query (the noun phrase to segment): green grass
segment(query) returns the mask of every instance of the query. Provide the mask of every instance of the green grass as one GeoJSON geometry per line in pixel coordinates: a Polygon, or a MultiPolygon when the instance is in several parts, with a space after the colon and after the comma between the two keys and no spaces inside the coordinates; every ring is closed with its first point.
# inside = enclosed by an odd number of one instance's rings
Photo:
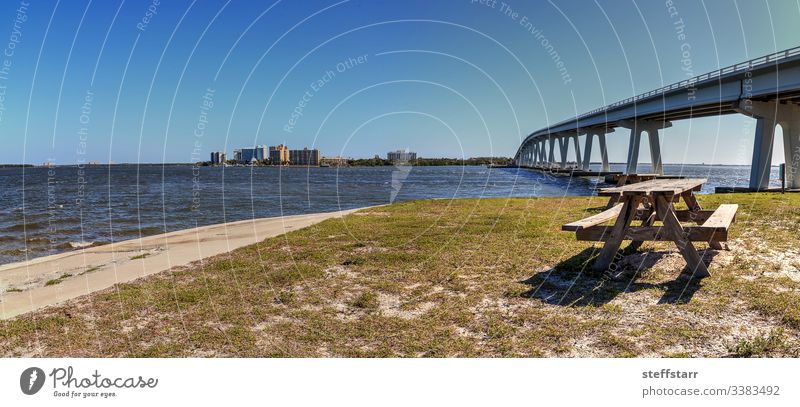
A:
{"type": "Polygon", "coordinates": [[[776,352],[784,350],[787,346],[784,336],[784,332],[782,328],[777,328],[769,333],[765,338],[760,336],[750,339],[745,339],[730,347],[728,349],[732,356],[737,357],[751,357],[768,356],[776,352]]]}
{"type": "Polygon", "coordinates": [[[45,286],[50,286],[60,284],[64,280],[72,276],[73,275],[69,273],[65,273],[55,279],[48,280],[45,284],[45,286]]]}
{"type": "Polygon", "coordinates": [[[622,250],[616,273],[587,273],[600,245],[576,241],[574,234],[560,231],[560,225],[603,210],[605,199],[588,197],[532,199],[478,199],[409,202],[370,209],[339,219],[334,219],[188,266],[125,283],[60,306],[50,307],[0,323],[0,355],[173,357],[196,356],[287,357],[341,356],[352,357],[466,357],[639,356],[690,357],[800,356],[800,283],[796,277],[800,256],[800,194],[701,195],[701,204],[711,209],[724,202],[741,204],[730,238],[731,251],[716,254],[710,266],[712,277],[697,281],[679,277],[683,263],[670,243],[646,243],[638,251],[622,250]]]}
{"type": "Polygon", "coordinates": [[[361,294],[354,300],[352,305],[357,308],[372,310],[377,309],[379,305],[378,296],[373,292],[365,292],[361,294]]]}
{"type": "Polygon", "coordinates": [[[79,276],[94,272],[95,271],[99,270],[101,267],[102,266],[93,266],[91,267],[90,267],[78,274],[79,276]]]}
{"type": "Polygon", "coordinates": [[[130,260],[134,260],[143,259],[147,257],[152,253],[144,253],[137,255],[131,257],[130,260]]]}

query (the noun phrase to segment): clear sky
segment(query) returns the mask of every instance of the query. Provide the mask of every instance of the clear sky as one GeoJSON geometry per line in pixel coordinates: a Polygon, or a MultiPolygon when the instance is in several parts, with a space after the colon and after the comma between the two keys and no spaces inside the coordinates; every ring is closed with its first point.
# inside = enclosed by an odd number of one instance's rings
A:
{"type": "MultiPolygon", "coordinates": [[[[11,0],[0,3],[0,47],[5,49],[0,66],[0,162],[73,164],[82,160],[105,162],[184,162],[208,159],[208,152],[262,144],[287,143],[291,148],[316,147],[325,155],[368,156],[407,147],[423,156],[512,156],[525,134],[579,113],[695,75],[800,44],[800,4],[799,0],[741,1],[667,1],[575,0],[486,2],[466,0],[408,1],[80,0],[15,2],[11,0]]],[[[666,132],[662,146],[665,162],[749,164],[754,125],[741,115],[678,122],[666,132]]],[[[616,133],[609,140],[611,161],[624,161],[628,134],[616,133]]]]}

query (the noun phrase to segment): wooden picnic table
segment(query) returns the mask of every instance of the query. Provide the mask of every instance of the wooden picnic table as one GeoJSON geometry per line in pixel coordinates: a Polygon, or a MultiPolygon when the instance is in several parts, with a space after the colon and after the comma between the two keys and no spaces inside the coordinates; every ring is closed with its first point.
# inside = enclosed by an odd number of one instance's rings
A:
{"type": "Polygon", "coordinates": [[[610,208],[598,214],[562,226],[562,230],[574,231],[578,240],[601,241],[605,243],[593,267],[597,271],[605,270],[609,267],[620,247],[623,240],[631,240],[633,248],[637,248],[645,241],[674,241],[693,276],[703,277],[710,275],[692,241],[706,241],[713,249],[722,249],[721,242],[727,241],[728,228],[735,218],[738,205],[724,204],[714,211],[702,210],[693,193],[700,190],[706,179],[654,179],[644,182],[603,189],[603,194],[611,196],[614,203],[610,208]],[[686,203],[688,210],[676,210],[673,205],[681,199],[686,203]],[[700,226],[682,227],[681,221],[699,224],[700,226]],[[612,226],[601,226],[601,224],[616,219],[612,226]],[[642,225],[632,226],[633,220],[640,220],[642,225]],[[656,221],[664,222],[662,226],[655,226],[656,221]]]}
{"type": "MultiPolygon", "coordinates": [[[[685,179],[686,177],[679,175],[667,175],[651,173],[634,173],[632,174],[621,174],[612,176],[612,179],[606,178],[606,182],[612,181],[618,187],[624,186],[630,184],[638,183],[656,179],[685,179]]],[[[614,192],[607,192],[612,188],[601,188],[598,192],[598,196],[612,196],[608,203],[607,208],[610,208],[617,203],[619,195],[614,192]]]]}

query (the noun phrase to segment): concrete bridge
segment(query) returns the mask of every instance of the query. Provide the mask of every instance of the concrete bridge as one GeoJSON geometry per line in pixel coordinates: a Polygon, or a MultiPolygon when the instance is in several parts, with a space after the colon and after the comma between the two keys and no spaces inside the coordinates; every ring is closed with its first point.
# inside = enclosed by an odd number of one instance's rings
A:
{"type": "Polygon", "coordinates": [[[783,131],[786,168],[787,188],[800,188],[800,47],[795,47],[711,72],[626,99],[536,131],[525,138],[515,156],[515,164],[524,167],[567,169],[567,152],[573,145],[579,170],[588,170],[595,137],[598,141],[603,171],[609,171],[606,135],[618,128],[629,129],[629,138],[626,173],[637,173],[640,140],[644,133],[648,136],[653,173],[664,174],[659,135],[659,130],[670,127],[673,121],[702,117],[732,114],[743,114],[757,119],[749,187],[754,191],[768,188],[775,129],[779,124],[783,131]],[[585,134],[583,152],[577,138],[585,134]],[[559,148],[559,157],[554,156],[556,144],[559,148]]]}

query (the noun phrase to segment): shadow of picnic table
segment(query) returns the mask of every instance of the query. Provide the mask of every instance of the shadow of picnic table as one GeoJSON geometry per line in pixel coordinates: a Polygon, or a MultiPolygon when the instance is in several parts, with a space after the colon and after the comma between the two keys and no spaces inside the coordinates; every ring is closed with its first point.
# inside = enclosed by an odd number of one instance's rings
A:
{"type": "MultiPolygon", "coordinates": [[[[520,283],[527,285],[531,288],[520,295],[526,298],[537,299],[552,305],[581,307],[588,306],[599,306],[609,303],[621,294],[656,288],[664,292],[657,304],[687,304],[701,287],[701,279],[693,278],[684,269],[674,280],[657,283],[652,283],[639,281],[642,271],[652,268],[659,260],[673,252],[671,251],[646,250],[635,252],[634,260],[621,261],[618,268],[600,273],[590,271],[592,261],[599,249],[595,248],[587,248],[579,254],[561,262],[553,268],[541,271],[520,283]]],[[[718,253],[714,249],[705,252],[704,261],[709,262],[718,253]]],[[[623,256],[634,254],[621,251],[623,256]]]]}

